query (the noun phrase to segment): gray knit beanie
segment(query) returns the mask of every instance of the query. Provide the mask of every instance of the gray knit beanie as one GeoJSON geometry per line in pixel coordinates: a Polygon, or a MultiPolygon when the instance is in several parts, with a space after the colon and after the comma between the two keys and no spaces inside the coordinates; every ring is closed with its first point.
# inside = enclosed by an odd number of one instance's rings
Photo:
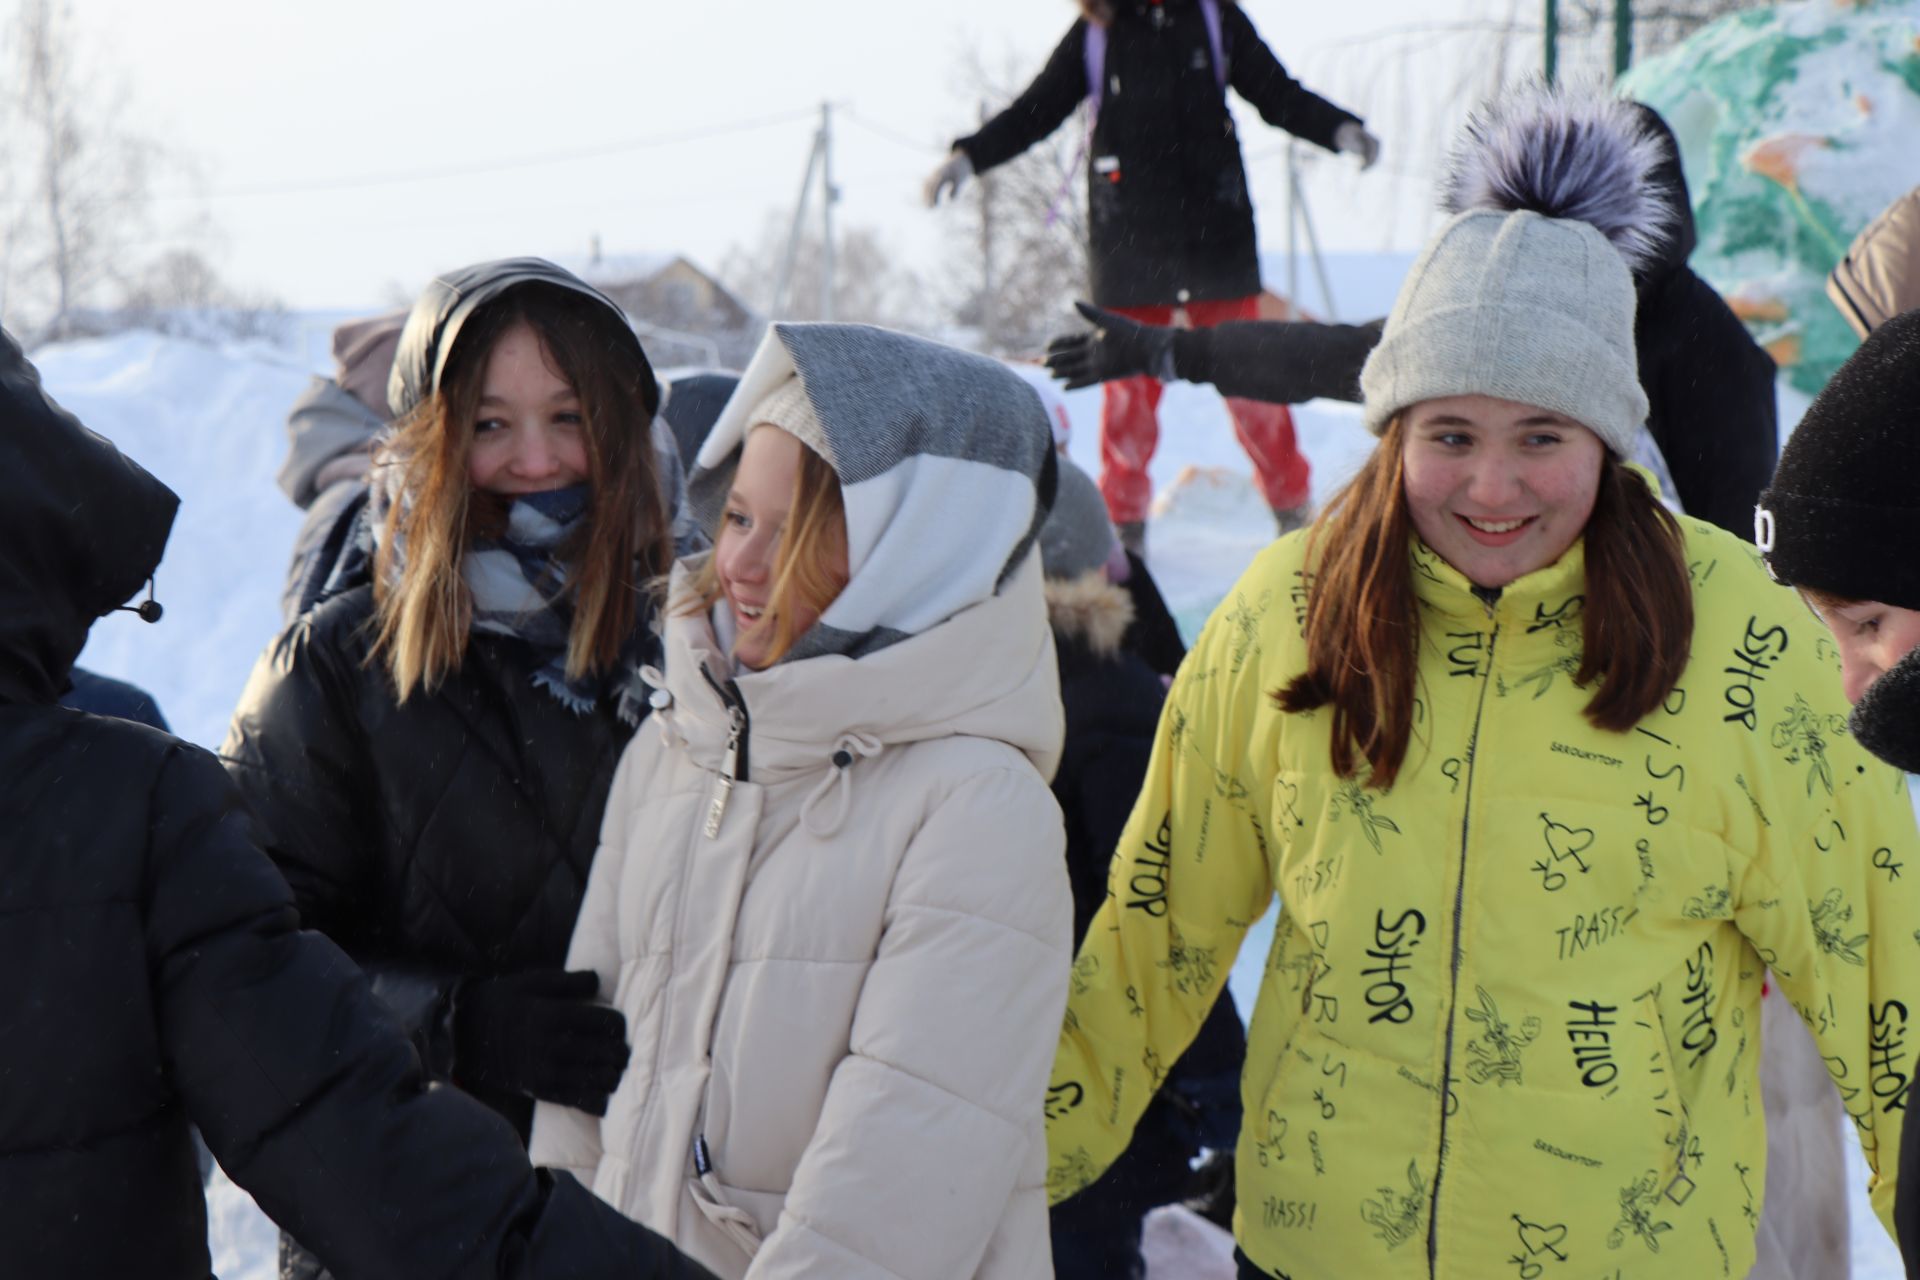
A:
{"type": "Polygon", "coordinates": [[[1104,499],[1094,481],[1075,464],[1063,456],[1058,459],[1058,484],[1053,505],[1038,535],[1044,574],[1050,578],[1074,578],[1106,565],[1116,541],[1104,499]]]}
{"type": "Polygon", "coordinates": [[[1633,263],[1656,251],[1672,216],[1652,186],[1653,169],[1666,155],[1664,142],[1650,134],[1631,103],[1601,95],[1529,87],[1488,105],[1470,121],[1452,160],[1445,203],[1454,214],[1415,261],[1361,376],[1366,426],[1378,436],[1397,412],[1429,399],[1477,393],[1552,410],[1589,427],[1615,454],[1628,455],[1649,408],[1637,375],[1633,263]]]}
{"type": "Polygon", "coordinates": [[[1648,400],[1638,381],[1634,334],[1635,290],[1626,264],[1601,233],[1584,223],[1527,212],[1470,211],[1451,219],[1416,261],[1361,375],[1366,427],[1378,436],[1396,413],[1425,400],[1477,393],[1552,410],[1587,426],[1616,454],[1627,455],[1648,412],[1648,400]]]}

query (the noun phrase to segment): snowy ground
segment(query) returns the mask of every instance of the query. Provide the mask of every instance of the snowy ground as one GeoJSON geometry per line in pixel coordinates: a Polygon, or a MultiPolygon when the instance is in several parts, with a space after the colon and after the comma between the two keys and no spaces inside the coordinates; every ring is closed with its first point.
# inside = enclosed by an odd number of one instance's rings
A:
{"type": "MultiPolygon", "coordinates": [[[[310,373],[326,369],[325,333],[337,316],[297,317],[285,344],[222,349],[140,333],[65,345],[34,353],[49,389],[60,401],[172,486],[184,502],[159,578],[158,598],[167,606],[164,622],[151,628],[127,615],[112,615],[96,627],[82,664],[148,687],[181,736],[216,748],[252,662],[278,628],[278,594],[298,515],[272,482],[284,445],[284,414],[310,373]]],[[[1272,533],[1271,517],[1257,497],[1220,400],[1210,389],[1182,384],[1169,387],[1160,409],[1164,433],[1151,473],[1160,500],[1148,533],[1152,569],[1189,636],[1272,533]]],[[[217,1175],[210,1205],[215,1271],[226,1280],[274,1280],[274,1233],[242,1193],[217,1175]]],[[[1320,502],[1354,470],[1371,445],[1354,406],[1318,402],[1294,410],[1302,444],[1314,466],[1314,498],[1320,502]]],[[[1892,1280],[1901,1274],[1895,1250],[1865,1205],[1863,1166],[1855,1156],[1853,1187],[1854,1276],[1860,1280],[1892,1280]]],[[[1098,391],[1050,397],[1072,423],[1068,451],[1091,473],[1098,473],[1098,391]]],[[[1250,935],[1229,981],[1242,1010],[1250,1010],[1272,929],[1271,914],[1250,935]]],[[[1356,287],[1351,315],[1379,313],[1385,304],[1356,287]]],[[[1193,1250],[1217,1249],[1181,1223],[1193,1250]]],[[[1207,1271],[1191,1251],[1182,1276],[1207,1271]]],[[[1804,404],[1782,405],[1789,424],[1804,404]]]]}

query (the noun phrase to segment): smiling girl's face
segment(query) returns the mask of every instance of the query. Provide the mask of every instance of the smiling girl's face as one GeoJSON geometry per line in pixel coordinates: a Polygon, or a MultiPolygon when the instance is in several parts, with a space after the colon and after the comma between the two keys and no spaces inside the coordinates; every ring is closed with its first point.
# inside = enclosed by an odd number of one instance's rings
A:
{"type": "Polygon", "coordinates": [[[738,635],[733,656],[748,669],[762,669],[777,656],[778,636],[798,637],[811,627],[849,579],[844,519],[835,511],[832,530],[815,533],[797,548],[784,549],[793,532],[805,447],[796,437],[771,424],[753,427],[743,447],[715,540],[712,565],[738,635]],[[822,558],[783,576],[782,569],[793,556],[822,558]]]}
{"type": "Polygon", "coordinates": [[[1483,395],[1464,395],[1424,401],[1408,409],[1403,459],[1403,482],[1410,518],[1423,541],[1477,586],[1498,588],[1556,561],[1583,532],[1593,509],[1606,453],[1601,440],[1583,425],[1549,410],[1483,395]]]}
{"type": "Polygon", "coordinates": [[[474,488],[507,497],[568,487],[588,479],[589,469],[585,423],[576,389],[557,371],[543,343],[530,325],[522,322],[503,332],[488,354],[468,461],[469,479],[474,488]]]}

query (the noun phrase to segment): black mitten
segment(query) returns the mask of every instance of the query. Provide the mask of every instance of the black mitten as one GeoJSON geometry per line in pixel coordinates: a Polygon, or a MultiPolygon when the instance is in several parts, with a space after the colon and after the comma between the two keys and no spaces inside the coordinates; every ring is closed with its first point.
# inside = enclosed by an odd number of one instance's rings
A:
{"type": "Polygon", "coordinates": [[[590,971],[535,970],[489,978],[468,979],[453,998],[454,1081],[519,1093],[602,1116],[630,1058],[624,1017],[613,1009],[593,1003],[598,987],[598,976],[590,971]]]}
{"type": "Polygon", "coordinates": [[[1175,331],[1169,327],[1146,325],[1084,302],[1075,302],[1076,310],[1096,327],[1087,331],[1050,340],[1045,359],[1050,372],[1071,390],[1114,379],[1145,374],[1166,381],[1174,378],[1172,346],[1175,331]]]}

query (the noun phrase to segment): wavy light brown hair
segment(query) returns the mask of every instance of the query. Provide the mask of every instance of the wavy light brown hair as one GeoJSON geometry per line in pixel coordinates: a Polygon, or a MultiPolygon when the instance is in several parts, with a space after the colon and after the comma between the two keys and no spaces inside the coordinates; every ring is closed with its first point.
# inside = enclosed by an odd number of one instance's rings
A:
{"type": "MultiPolygon", "coordinates": [[[[838,476],[820,455],[802,443],[789,512],[775,560],[774,583],[760,621],[736,639],[736,644],[757,632],[768,637],[766,665],[770,666],[788,654],[802,633],[796,626],[797,604],[814,613],[823,612],[847,584],[837,566],[846,562],[847,536],[843,496],[838,476]]],[[[692,575],[676,613],[695,614],[711,608],[723,595],[716,562],[722,529],[709,530],[715,547],[692,575]]]]}
{"type": "MultiPolygon", "coordinates": [[[[1417,675],[1420,616],[1408,551],[1412,528],[1403,483],[1404,417],[1396,415],[1360,472],[1333,500],[1310,534],[1309,557],[1322,553],[1309,585],[1306,618],[1307,670],[1271,696],[1288,713],[1332,706],[1332,766],[1339,777],[1355,777],[1364,758],[1370,786],[1385,790],[1396,778],[1410,746],[1417,675]]],[[[1583,532],[1586,586],[1581,618],[1583,648],[1575,685],[1596,688],[1583,713],[1596,728],[1625,733],[1664,702],[1683,676],[1689,655],[1694,621],[1693,600],[1680,527],[1640,476],[1609,451],[1603,460],[1595,505],[1583,532]]]]}
{"type": "Polygon", "coordinates": [[[573,605],[565,672],[570,680],[608,668],[637,623],[641,602],[633,584],[664,573],[672,559],[671,522],[657,478],[651,436],[649,371],[633,357],[634,340],[614,327],[625,323],[601,304],[561,287],[534,282],[514,287],[475,313],[460,330],[437,390],[398,422],[381,460],[399,466],[407,503],[394,502],[374,568],[375,642],[368,661],[384,661],[402,703],[418,688],[431,692],[463,663],[473,607],[461,565],[474,539],[503,533],[509,503],[469,484],[468,465],[488,358],[500,337],[519,323],[533,328],[548,362],[579,396],[587,448],[589,500],[585,523],[561,554],[569,572],[563,594],[573,605]],[[395,532],[404,538],[406,554],[394,577],[395,532]]]}

